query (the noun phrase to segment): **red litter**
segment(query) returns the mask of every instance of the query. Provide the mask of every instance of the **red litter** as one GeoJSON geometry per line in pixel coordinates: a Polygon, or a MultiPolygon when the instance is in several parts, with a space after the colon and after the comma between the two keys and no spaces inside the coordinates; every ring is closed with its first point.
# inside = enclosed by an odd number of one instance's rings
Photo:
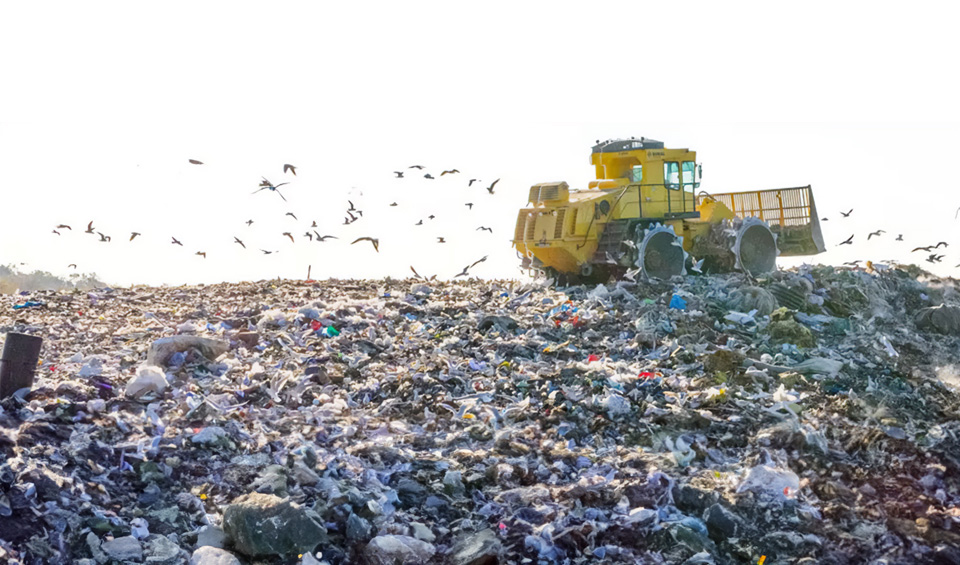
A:
{"type": "Polygon", "coordinates": [[[595,362],[600,360],[600,357],[594,354],[590,354],[587,359],[587,363],[595,362]]]}

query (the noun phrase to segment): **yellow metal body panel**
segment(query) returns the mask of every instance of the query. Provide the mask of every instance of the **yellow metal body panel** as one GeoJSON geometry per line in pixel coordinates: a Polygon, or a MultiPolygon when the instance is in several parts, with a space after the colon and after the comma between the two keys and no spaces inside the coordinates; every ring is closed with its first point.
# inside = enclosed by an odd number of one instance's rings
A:
{"type": "Polygon", "coordinates": [[[779,234],[781,251],[786,243],[788,252],[781,254],[811,254],[823,251],[818,220],[810,188],[706,195],[695,196],[700,181],[695,152],[689,150],[645,147],[642,141],[618,141],[616,147],[624,150],[607,151],[594,149],[590,159],[598,177],[584,190],[572,190],[563,182],[542,183],[531,187],[529,195],[530,206],[519,211],[513,244],[518,251],[533,267],[552,267],[562,272],[574,273],[593,260],[605,228],[610,221],[634,219],[644,222],[656,221],[674,227],[675,233],[684,237],[684,248],[689,252],[695,239],[707,233],[711,226],[724,220],[753,215],[770,222],[773,230],[779,234]]]}

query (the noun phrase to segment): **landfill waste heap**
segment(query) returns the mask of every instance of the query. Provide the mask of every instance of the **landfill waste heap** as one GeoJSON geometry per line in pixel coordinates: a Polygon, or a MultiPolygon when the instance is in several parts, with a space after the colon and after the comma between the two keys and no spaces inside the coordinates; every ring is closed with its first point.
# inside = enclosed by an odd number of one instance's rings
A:
{"type": "Polygon", "coordinates": [[[11,563],[289,564],[709,563],[960,563],[960,405],[955,387],[960,385],[960,294],[955,280],[936,278],[913,267],[890,266],[881,272],[815,267],[775,272],[759,279],[733,274],[559,288],[546,281],[280,281],[167,288],[98,289],[90,292],[35,292],[0,296],[0,331],[33,334],[44,339],[35,382],[0,402],[0,557],[11,563]]]}

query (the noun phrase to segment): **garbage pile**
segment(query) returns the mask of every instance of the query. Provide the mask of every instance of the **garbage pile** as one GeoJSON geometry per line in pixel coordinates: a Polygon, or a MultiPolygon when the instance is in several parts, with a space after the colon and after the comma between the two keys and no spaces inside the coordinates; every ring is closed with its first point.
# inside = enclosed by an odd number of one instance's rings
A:
{"type": "Polygon", "coordinates": [[[186,287],[26,293],[0,297],[0,331],[33,334],[45,340],[34,383],[0,402],[0,557],[11,563],[305,564],[709,563],[960,563],[960,401],[960,294],[955,283],[901,267],[867,271],[805,266],[756,280],[737,274],[558,288],[548,282],[282,281],[186,287]]]}

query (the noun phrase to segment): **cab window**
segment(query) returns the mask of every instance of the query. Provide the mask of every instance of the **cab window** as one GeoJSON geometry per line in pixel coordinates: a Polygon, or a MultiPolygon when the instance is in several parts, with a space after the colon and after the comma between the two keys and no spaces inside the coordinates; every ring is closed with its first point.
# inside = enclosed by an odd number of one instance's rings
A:
{"type": "Polygon", "coordinates": [[[636,165],[632,167],[630,178],[632,183],[641,183],[643,178],[642,169],[642,165],[636,165]]]}
{"type": "Polygon", "coordinates": [[[700,186],[700,180],[697,175],[697,169],[694,161],[684,161],[682,164],[682,182],[685,190],[692,192],[700,186]]]}
{"type": "Polygon", "coordinates": [[[664,184],[667,188],[676,190],[680,188],[679,162],[664,162],[664,184]]]}

